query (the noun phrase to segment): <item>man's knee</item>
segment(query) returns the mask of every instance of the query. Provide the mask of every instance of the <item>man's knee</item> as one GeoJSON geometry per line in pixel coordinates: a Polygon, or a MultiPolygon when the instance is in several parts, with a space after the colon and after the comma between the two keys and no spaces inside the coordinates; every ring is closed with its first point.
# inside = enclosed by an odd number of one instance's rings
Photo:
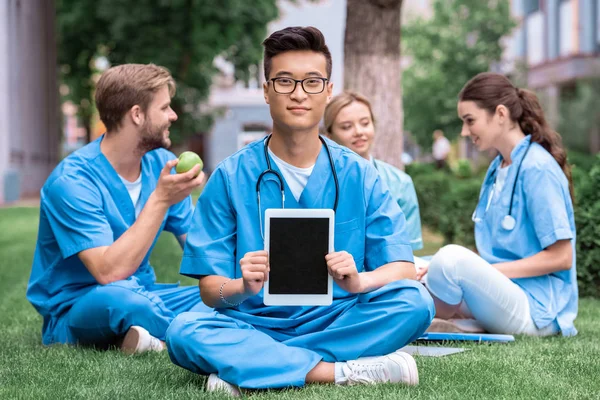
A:
{"type": "Polygon", "coordinates": [[[407,314],[410,315],[411,321],[417,324],[420,320],[424,323],[429,324],[435,313],[435,309],[432,297],[426,288],[420,282],[411,280],[401,280],[386,285],[393,297],[395,306],[389,308],[388,311],[390,313],[389,317],[397,319],[399,323],[406,318],[407,314]]]}
{"type": "Polygon", "coordinates": [[[86,302],[89,308],[90,304],[95,309],[106,310],[110,312],[120,311],[121,313],[132,314],[141,316],[145,315],[164,314],[168,315],[170,312],[159,297],[149,292],[143,287],[135,285],[131,285],[129,281],[119,281],[106,285],[96,287],[92,293],[88,294],[89,297],[86,302]]]}
{"type": "Polygon", "coordinates": [[[392,351],[397,349],[418,338],[427,328],[430,324],[435,314],[435,308],[432,297],[424,286],[420,282],[409,280],[404,280],[393,283],[397,286],[394,291],[394,300],[393,304],[386,308],[385,324],[389,330],[389,336],[388,350],[392,351]]]}
{"type": "Polygon", "coordinates": [[[191,354],[201,354],[205,351],[206,343],[204,339],[206,334],[217,334],[219,330],[209,328],[211,315],[210,313],[196,312],[184,312],[175,317],[167,329],[165,342],[167,347],[169,356],[172,362],[185,368],[189,368],[191,354]]]}
{"type": "Polygon", "coordinates": [[[433,299],[428,291],[421,283],[415,282],[415,285],[402,292],[402,300],[404,305],[410,314],[411,316],[411,320],[416,324],[422,324],[428,326],[435,315],[435,308],[433,299]]]}
{"type": "Polygon", "coordinates": [[[198,312],[184,312],[175,317],[169,326],[166,333],[166,341],[168,348],[178,349],[188,346],[193,342],[195,347],[203,342],[202,337],[204,331],[203,327],[206,327],[210,325],[210,319],[214,316],[210,313],[198,312]]]}
{"type": "Polygon", "coordinates": [[[175,363],[177,358],[172,356],[179,353],[179,351],[186,342],[184,333],[183,332],[187,323],[187,316],[192,313],[184,312],[175,317],[169,326],[166,332],[166,338],[165,342],[169,351],[169,354],[175,363]]]}

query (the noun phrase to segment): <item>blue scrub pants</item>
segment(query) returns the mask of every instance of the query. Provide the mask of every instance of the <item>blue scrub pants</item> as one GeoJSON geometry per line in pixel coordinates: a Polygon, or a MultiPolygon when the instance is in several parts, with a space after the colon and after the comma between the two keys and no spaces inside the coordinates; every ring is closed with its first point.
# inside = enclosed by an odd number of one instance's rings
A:
{"type": "Polygon", "coordinates": [[[395,351],[418,338],[430,324],[435,312],[432,298],[420,283],[410,280],[400,280],[372,292],[361,294],[353,298],[334,301],[333,311],[311,332],[299,335],[293,327],[284,331],[255,326],[215,311],[208,313],[187,312],[176,317],[167,331],[167,348],[172,361],[176,364],[193,372],[201,374],[216,373],[222,379],[239,387],[253,389],[279,388],[304,385],[306,376],[320,361],[332,362],[353,360],[360,357],[384,355],[395,351]],[[340,302],[348,303],[347,307],[338,307],[340,302]]]}
{"type": "Polygon", "coordinates": [[[122,338],[131,326],[140,326],[146,329],[154,337],[165,340],[166,331],[175,316],[186,311],[208,312],[213,310],[201,302],[198,286],[178,287],[178,284],[155,284],[148,286],[142,285],[136,276],[130,278],[105,285],[99,285],[75,302],[69,311],[62,317],[55,330],[55,337],[57,342],[105,347],[115,344],[122,338]]]}

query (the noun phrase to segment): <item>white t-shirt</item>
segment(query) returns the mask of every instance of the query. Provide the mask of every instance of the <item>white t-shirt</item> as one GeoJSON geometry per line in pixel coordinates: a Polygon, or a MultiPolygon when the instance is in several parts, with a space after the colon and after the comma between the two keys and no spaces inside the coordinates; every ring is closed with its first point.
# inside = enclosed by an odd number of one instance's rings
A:
{"type": "Polygon", "coordinates": [[[505,183],[510,165],[502,168],[499,168],[496,176],[495,185],[495,191],[494,195],[499,196],[505,183]]]}
{"type": "Polygon", "coordinates": [[[434,141],[432,149],[433,156],[435,160],[441,160],[445,159],[451,148],[449,140],[445,137],[441,137],[434,141]]]}
{"type": "Polygon", "coordinates": [[[130,196],[135,210],[135,215],[137,219],[142,209],[140,199],[142,185],[141,172],[139,176],[134,182],[130,182],[119,175],[119,179],[120,178],[124,184],[130,196]]]}
{"type": "Polygon", "coordinates": [[[268,152],[280,170],[286,183],[287,183],[296,201],[298,201],[314,168],[314,165],[307,168],[299,168],[287,163],[276,156],[269,147],[268,152]]]}

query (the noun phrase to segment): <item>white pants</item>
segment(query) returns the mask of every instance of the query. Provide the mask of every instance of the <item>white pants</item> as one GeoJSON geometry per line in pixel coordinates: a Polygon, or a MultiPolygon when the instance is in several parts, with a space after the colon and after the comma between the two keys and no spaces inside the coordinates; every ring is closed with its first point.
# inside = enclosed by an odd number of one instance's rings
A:
{"type": "Polygon", "coordinates": [[[493,333],[522,334],[534,336],[545,336],[557,334],[559,330],[556,322],[542,329],[537,328],[530,314],[529,302],[526,294],[520,287],[475,253],[463,247],[456,245],[447,245],[438,251],[431,260],[428,272],[425,276],[425,283],[430,292],[436,297],[447,304],[454,305],[462,303],[461,311],[465,311],[465,306],[474,319],[478,321],[487,332],[493,333]]]}

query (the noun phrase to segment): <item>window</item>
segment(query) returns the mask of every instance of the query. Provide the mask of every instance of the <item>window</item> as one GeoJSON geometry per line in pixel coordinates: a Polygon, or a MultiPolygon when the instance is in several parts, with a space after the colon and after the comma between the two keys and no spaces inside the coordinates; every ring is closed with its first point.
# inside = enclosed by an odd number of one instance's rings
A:
{"type": "Polygon", "coordinates": [[[595,22],[596,32],[596,49],[599,53],[600,51],[600,0],[595,0],[595,5],[594,3],[596,14],[595,22]]]}
{"type": "Polygon", "coordinates": [[[538,0],[523,0],[523,4],[524,12],[525,15],[528,15],[540,10],[540,1],[538,0]]]}
{"type": "Polygon", "coordinates": [[[570,0],[568,1],[561,1],[559,7],[559,57],[565,57],[575,52],[573,36],[573,2],[570,0]]]}
{"type": "Polygon", "coordinates": [[[541,11],[537,11],[527,16],[526,22],[527,36],[526,40],[527,42],[527,61],[530,66],[542,63],[545,58],[545,53],[544,49],[545,45],[544,36],[545,27],[544,20],[544,16],[541,11]]]}

